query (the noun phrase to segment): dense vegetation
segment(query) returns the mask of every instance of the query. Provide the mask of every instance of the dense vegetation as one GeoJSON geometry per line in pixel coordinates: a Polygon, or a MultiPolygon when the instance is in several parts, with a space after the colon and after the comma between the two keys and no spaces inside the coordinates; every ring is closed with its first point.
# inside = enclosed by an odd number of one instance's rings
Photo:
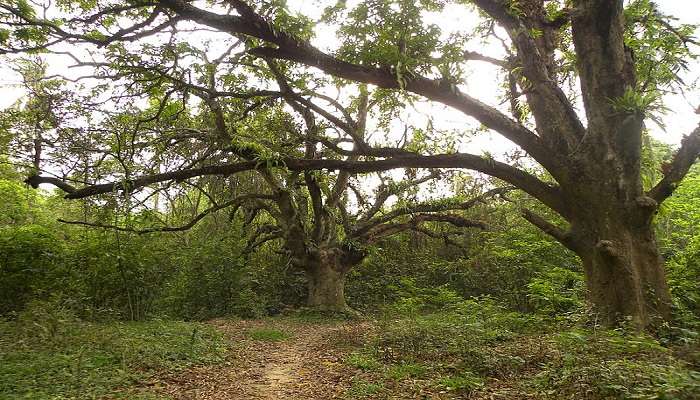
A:
{"type": "Polygon", "coordinates": [[[700,393],[700,125],[672,147],[655,140],[648,126],[665,122],[664,94],[683,92],[697,48],[693,25],[680,24],[649,0],[521,0],[329,2],[316,19],[295,13],[285,1],[57,1],[0,0],[0,56],[21,80],[21,98],[0,113],[0,399],[145,398],[280,398],[697,399],[700,393]],[[468,69],[476,61],[493,67],[495,97],[472,98],[468,69]],[[474,136],[487,131],[501,135],[518,147],[503,154],[465,152],[474,136]],[[469,29],[437,26],[431,19],[457,10],[475,21],[469,29]],[[332,31],[337,36],[331,50],[320,50],[309,43],[332,31]],[[59,61],[72,67],[56,72],[51,63],[59,61]],[[470,51],[477,45],[498,55],[470,51]]]}
{"type": "MultiPolygon", "coordinates": [[[[667,260],[675,317],[653,336],[637,334],[630,326],[610,331],[601,326],[585,303],[585,284],[575,255],[560,251],[557,244],[520,219],[517,210],[505,203],[493,208],[485,219],[490,231],[464,236],[461,248],[438,240],[409,233],[385,241],[349,276],[346,291],[350,306],[376,321],[378,335],[352,348],[343,361],[357,374],[347,391],[348,396],[376,398],[397,393],[441,392],[456,396],[494,392],[509,398],[579,398],[585,390],[587,398],[691,399],[699,393],[700,327],[700,233],[694,228],[700,221],[700,171],[695,170],[657,217],[660,242],[667,260]]],[[[141,386],[157,371],[186,369],[190,365],[222,362],[227,346],[210,326],[172,320],[199,321],[218,317],[259,318],[288,313],[305,304],[305,277],[285,267],[284,259],[271,244],[252,255],[244,254],[243,222],[231,224],[226,215],[209,217],[188,232],[139,234],[61,224],[54,219],[85,211],[57,196],[31,190],[6,172],[2,181],[4,222],[1,228],[3,321],[0,325],[0,398],[90,398],[112,393],[136,399],[132,386],[141,386]]],[[[285,340],[284,332],[266,330],[251,332],[255,340],[285,340]]],[[[151,223],[134,216],[133,226],[151,223]]]]}

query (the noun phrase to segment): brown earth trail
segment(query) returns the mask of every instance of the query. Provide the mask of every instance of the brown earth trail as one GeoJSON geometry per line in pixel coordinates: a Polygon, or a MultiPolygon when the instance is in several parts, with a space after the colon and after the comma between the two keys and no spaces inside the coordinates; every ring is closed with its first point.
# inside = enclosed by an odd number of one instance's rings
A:
{"type": "Polygon", "coordinates": [[[173,399],[231,400],[240,399],[262,400],[283,399],[326,399],[341,398],[351,383],[350,379],[354,374],[342,361],[346,354],[362,343],[371,325],[356,323],[316,323],[312,324],[273,320],[257,321],[239,321],[217,320],[210,322],[224,333],[231,347],[225,361],[219,365],[198,367],[181,372],[158,377],[154,384],[159,385],[155,392],[173,399]],[[260,329],[280,331],[290,336],[282,340],[254,340],[250,334],[260,329]]]}

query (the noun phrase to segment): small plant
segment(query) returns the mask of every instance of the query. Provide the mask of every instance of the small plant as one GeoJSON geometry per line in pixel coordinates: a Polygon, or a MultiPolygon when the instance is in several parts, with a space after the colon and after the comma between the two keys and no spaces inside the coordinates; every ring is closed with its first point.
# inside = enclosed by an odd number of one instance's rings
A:
{"type": "Polygon", "coordinates": [[[70,324],[76,319],[69,310],[61,304],[61,302],[55,299],[51,301],[45,301],[35,300],[30,302],[27,306],[25,310],[20,313],[18,319],[23,330],[25,330],[30,337],[34,336],[53,346],[59,345],[62,340],[65,339],[65,332],[70,328],[70,324]]]}
{"type": "Polygon", "coordinates": [[[253,340],[274,342],[283,341],[291,337],[291,335],[281,330],[275,329],[260,328],[258,329],[253,329],[248,332],[248,334],[253,340]]]}
{"type": "Polygon", "coordinates": [[[440,386],[450,391],[471,392],[484,386],[484,380],[470,372],[466,371],[459,375],[442,378],[440,381],[440,386]]]}
{"type": "Polygon", "coordinates": [[[645,93],[636,91],[631,88],[627,88],[623,95],[617,98],[611,99],[610,102],[615,112],[627,114],[639,114],[654,121],[656,124],[665,129],[665,126],[660,117],[670,110],[662,104],[662,97],[660,93],[656,91],[647,92],[645,93]]]}
{"type": "Polygon", "coordinates": [[[402,363],[393,366],[387,371],[387,375],[391,378],[395,380],[402,380],[408,378],[415,378],[423,376],[428,370],[426,366],[420,364],[410,363],[402,363]]]}
{"type": "Polygon", "coordinates": [[[375,370],[381,368],[381,363],[375,358],[371,355],[366,353],[360,352],[356,352],[349,355],[345,360],[347,364],[364,371],[375,370]]]}
{"type": "Polygon", "coordinates": [[[383,385],[376,383],[370,382],[363,379],[353,379],[351,386],[346,393],[347,396],[351,398],[365,398],[370,397],[375,398],[374,396],[378,394],[383,388],[383,385]]]}

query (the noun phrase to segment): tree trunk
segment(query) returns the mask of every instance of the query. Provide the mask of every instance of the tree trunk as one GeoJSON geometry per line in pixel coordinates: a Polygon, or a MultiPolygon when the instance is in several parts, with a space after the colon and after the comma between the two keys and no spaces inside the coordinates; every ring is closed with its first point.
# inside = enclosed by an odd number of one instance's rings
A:
{"type": "Polygon", "coordinates": [[[332,262],[319,262],[307,271],[308,283],[308,298],[307,302],[308,306],[322,311],[347,312],[349,309],[345,299],[344,290],[347,269],[341,267],[338,263],[332,262]]]}
{"type": "Polygon", "coordinates": [[[670,295],[666,280],[663,262],[660,256],[651,224],[636,227],[628,220],[615,218],[616,220],[606,220],[598,225],[586,229],[589,240],[582,240],[576,251],[582,260],[586,279],[589,297],[601,322],[609,326],[622,324],[626,319],[638,329],[646,329],[656,326],[670,317],[670,295]]]}

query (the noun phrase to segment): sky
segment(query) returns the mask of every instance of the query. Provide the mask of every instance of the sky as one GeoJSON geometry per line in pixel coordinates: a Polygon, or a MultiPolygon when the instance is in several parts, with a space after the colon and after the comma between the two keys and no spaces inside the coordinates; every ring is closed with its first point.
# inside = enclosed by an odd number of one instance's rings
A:
{"type": "MultiPolygon", "coordinates": [[[[665,98],[666,104],[671,111],[662,119],[667,127],[665,132],[651,122],[648,126],[655,138],[667,143],[677,145],[683,136],[693,130],[700,118],[694,111],[700,104],[700,90],[694,88],[681,95],[670,95],[665,98]]],[[[456,111],[440,105],[421,103],[416,109],[408,111],[403,117],[405,123],[420,126],[426,124],[428,116],[439,122],[441,128],[463,129],[476,126],[475,121],[456,111]]],[[[461,88],[467,93],[492,105],[499,104],[493,67],[479,62],[470,62],[467,80],[461,88]]],[[[453,31],[470,30],[476,23],[477,19],[461,6],[450,6],[443,13],[425,15],[428,21],[438,24],[446,34],[453,31]]],[[[460,146],[458,150],[476,153],[487,151],[496,154],[511,150],[513,146],[495,133],[484,133],[475,138],[470,138],[467,143],[460,146]]],[[[677,17],[681,23],[700,24],[700,7],[689,6],[693,1],[683,0],[657,0],[657,4],[662,12],[677,17]]],[[[14,103],[24,93],[16,86],[19,78],[5,65],[0,65],[0,108],[6,107],[14,103]]],[[[319,17],[323,8],[329,1],[317,1],[289,0],[292,9],[315,19],[319,17]]],[[[337,47],[338,42],[333,27],[322,26],[312,44],[324,50],[331,50],[337,47]]],[[[81,74],[79,71],[71,72],[67,68],[69,61],[61,57],[52,57],[48,74],[55,73],[81,74]]],[[[502,55],[501,45],[474,43],[471,50],[498,57],[502,55]]],[[[685,75],[687,83],[697,83],[700,76],[700,64],[696,61],[691,66],[690,72],[685,75]]]]}

